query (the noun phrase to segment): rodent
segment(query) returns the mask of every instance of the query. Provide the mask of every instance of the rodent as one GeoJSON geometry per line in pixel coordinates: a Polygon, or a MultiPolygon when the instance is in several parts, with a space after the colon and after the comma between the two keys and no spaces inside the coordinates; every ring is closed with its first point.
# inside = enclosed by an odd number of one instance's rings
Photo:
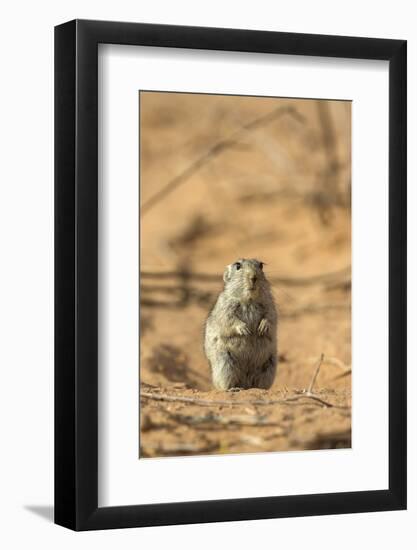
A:
{"type": "Polygon", "coordinates": [[[263,271],[264,264],[256,259],[240,259],[226,267],[223,277],[224,287],[208,316],[205,326],[204,350],[211,369],[213,386],[217,389],[222,390],[258,388],[269,389],[273,384],[277,369],[277,328],[278,316],[269,282],[263,271]]]}

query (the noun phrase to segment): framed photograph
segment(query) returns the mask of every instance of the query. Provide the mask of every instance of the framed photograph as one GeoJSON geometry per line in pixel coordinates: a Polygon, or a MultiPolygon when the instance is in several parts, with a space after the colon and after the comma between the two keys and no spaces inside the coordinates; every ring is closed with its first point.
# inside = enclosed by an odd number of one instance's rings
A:
{"type": "Polygon", "coordinates": [[[76,530],[86,530],[406,509],[406,41],[396,40],[76,20],[55,28],[55,523],[76,530]]]}

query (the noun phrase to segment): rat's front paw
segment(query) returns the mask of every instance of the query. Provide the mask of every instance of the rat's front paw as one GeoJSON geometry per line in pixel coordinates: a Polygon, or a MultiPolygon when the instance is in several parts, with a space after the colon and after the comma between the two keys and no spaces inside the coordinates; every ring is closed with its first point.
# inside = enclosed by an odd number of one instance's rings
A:
{"type": "Polygon", "coordinates": [[[249,327],[243,322],[239,322],[239,323],[235,325],[235,330],[238,335],[243,336],[249,336],[251,333],[249,327]]]}
{"type": "Polygon", "coordinates": [[[258,334],[261,336],[267,335],[270,329],[270,324],[268,320],[264,318],[264,319],[261,320],[258,327],[258,334]]]}

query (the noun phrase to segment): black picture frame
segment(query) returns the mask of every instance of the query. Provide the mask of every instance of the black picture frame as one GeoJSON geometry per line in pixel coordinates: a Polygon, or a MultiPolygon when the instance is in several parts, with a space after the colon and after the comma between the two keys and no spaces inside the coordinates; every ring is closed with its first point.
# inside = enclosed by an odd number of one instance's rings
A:
{"type": "Polygon", "coordinates": [[[97,21],[75,20],[55,27],[55,523],[76,530],[85,530],[332,514],[406,509],[406,94],[406,41],[213,28],[205,28],[97,21]],[[111,507],[98,507],[98,352],[97,348],[98,320],[98,45],[103,43],[329,57],[383,60],[389,61],[389,489],[329,494],[317,494],[111,507]]]}

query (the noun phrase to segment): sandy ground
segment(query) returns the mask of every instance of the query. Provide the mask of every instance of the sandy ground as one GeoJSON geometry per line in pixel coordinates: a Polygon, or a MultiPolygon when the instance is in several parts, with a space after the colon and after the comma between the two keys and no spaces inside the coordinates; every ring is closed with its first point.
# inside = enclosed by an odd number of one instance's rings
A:
{"type": "Polygon", "coordinates": [[[350,406],[351,402],[350,224],[350,104],[346,102],[321,102],[302,100],[245,98],[198,95],[141,93],[141,244],[140,457],[313,449],[349,447],[351,440],[350,406]],[[240,257],[255,257],[266,263],[265,272],[272,284],[279,313],[279,362],[277,378],[270,391],[254,389],[234,393],[213,391],[202,344],[205,318],[222,286],[223,266],[240,257]],[[325,356],[313,388],[316,399],[305,396],[321,353],[325,356]]]}

